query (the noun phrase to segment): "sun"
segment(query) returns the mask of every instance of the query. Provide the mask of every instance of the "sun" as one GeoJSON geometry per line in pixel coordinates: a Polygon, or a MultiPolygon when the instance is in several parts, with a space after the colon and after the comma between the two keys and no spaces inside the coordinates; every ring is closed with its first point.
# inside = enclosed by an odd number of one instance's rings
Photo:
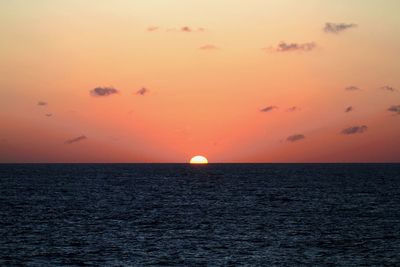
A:
{"type": "Polygon", "coordinates": [[[190,164],[208,164],[208,162],[207,158],[206,158],[203,156],[198,155],[193,157],[190,160],[190,164]]]}

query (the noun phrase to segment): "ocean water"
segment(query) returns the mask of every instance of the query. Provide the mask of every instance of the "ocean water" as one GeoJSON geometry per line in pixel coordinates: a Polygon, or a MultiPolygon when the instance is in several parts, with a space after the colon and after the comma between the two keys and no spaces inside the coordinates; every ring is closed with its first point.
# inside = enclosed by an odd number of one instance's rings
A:
{"type": "Polygon", "coordinates": [[[203,166],[193,166],[185,164],[118,164],[4,165],[0,166],[0,266],[22,265],[27,266],[327,266],[400,266],[400,164],[211,164],[203,166]]]}

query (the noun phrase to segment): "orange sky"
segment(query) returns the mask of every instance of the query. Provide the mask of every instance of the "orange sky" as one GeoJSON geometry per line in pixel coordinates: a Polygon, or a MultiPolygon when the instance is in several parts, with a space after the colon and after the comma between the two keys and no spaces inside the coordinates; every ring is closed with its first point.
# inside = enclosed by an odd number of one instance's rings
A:
{"type": "Polygon", "coordinates": [[[213,162],[400,162],[400,89],[398,52],[400,47],[400,0],[328,0],[270,0],[158,0],[128,1],[76,0],[60,1],[46,0],[30,1],[0,1],[0,162],[186,162],[194,155],[201,154],[213,162]]]}

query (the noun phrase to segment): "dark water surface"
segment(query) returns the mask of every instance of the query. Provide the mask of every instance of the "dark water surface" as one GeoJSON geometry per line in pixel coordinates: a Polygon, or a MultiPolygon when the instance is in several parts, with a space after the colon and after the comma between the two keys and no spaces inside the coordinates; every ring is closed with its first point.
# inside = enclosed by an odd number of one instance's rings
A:
{"type": "Polygon", "coordinates": [[[192,166],[184,164],[93,164],[67,165],[0,165],[0,266],[26,265],[31,266],[207,266],[392,266],[400,266],[400,164],[390,164],[328,165],[282,164],[212,164],[205,166],[192,166]]]}

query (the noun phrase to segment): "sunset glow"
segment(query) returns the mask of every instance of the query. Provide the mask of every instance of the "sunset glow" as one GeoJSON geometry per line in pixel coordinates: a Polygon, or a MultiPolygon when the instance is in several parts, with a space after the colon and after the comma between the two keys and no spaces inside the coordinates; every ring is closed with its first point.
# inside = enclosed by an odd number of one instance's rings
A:
{"type": "Polygon", "coordinates": [[[398,52],[400,45],[400,1],[294,0],[210,0],[82,1],[78,0],[62,1],[45,0],[31,1],[0,1],[1,34],[0,53],[0,162],[185,162],[199,151],[218,162],[400,162],[400,84],[398,52]]]}

